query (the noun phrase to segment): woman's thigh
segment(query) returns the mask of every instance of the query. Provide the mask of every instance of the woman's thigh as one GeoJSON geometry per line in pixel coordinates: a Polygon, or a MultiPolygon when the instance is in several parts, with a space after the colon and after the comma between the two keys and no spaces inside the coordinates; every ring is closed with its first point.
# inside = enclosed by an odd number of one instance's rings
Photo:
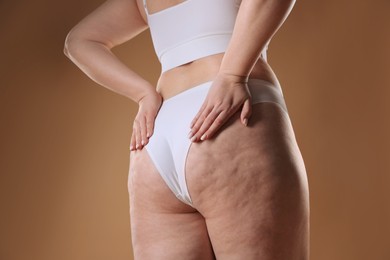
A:
{"type": "Polygon", "coordinates": [[[130,197],[130,212],[131,232],[134,256],[135,260],[160,259],[165,259],[169,260],[174,259],[214,259],[212,248],[208,236],[205,220],[202,215],[193,208],[178,200],[162,179],[153,164],[148,154],[146,149],[131,151],[128,181],[128,189],[130,197]]]}
{"type": "Polygon", "coordinates": [[[194,206],[205,217],[209,235],[217,259],[254,259],[273,260],[282,259],[297,260],[308,259],[309,249],[309,199],[307,178],[304,163],[288,116],[277,104],[268,102],[253,104],[253,110],[247,128],[239,121],[239,113],[235,114],[212,139],[192,145],[187,158],[186,167],[186,180],[194,206]]]}

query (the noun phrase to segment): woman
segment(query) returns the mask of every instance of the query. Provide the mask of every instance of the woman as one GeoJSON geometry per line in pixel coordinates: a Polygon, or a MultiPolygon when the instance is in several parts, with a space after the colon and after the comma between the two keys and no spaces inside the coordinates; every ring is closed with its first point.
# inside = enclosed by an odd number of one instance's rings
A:
{"type": "Polygon", "coordinates": [[[300,260],[309,258],[309,198],[306,171],[294,134],[280,85],[266,58],[267,44],[289,15],[295,0],[108,0],[74,27],[66,37],[65,54],[94,81],[138,103],[139,110],[134,121],[130,145],[129,187],[132,240],[135,259],[279,259],[300,260]],[[163,68],[156,88],[123,64],[110,52],[112,48],[133,38],[150,27],[154,47],[163,68]]]}

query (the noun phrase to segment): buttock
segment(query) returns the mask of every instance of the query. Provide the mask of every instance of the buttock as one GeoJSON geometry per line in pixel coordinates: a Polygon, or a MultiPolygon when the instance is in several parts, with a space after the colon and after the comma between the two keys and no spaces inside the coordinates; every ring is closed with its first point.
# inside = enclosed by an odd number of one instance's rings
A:
{"type": "MultiPolygon", "coordinates": [[[[186,90],[174,96],[164,100],[156,117],[155,122],[154,132],[145,148],[162,178],[178,199],[187,204],[192,206],[192,200],[188,190],[185,172],[186,163],[188,152],[192,143],[187,135],[190,129],[190,123],[202,105],[212,84],[213,81],[208,81],[186,90]]],[[[278,105],[287,115],[288,113],[281,89],[269,82],[261,79],[249,79],[248,84],[252,99],[252,104],[264,102],[272,102],[278,105]]]]}
{"type": "Polygon", "coordinates": [[[190,122],[200,108],[207,94],[208,90],[213,81],[208,81],[180,93],[163,101],[159,111],[155,119],[154,130],[153,134],[145,147],[148,152],[151,159],[154,163],[156,168],[165,182],[175,195],[180,200],[187,204],[192,205],[190,197],[187,190],[185,176],[184,172],[186,156],[191,144],[191,142],[187,136],[190,129],[190,122]]]}

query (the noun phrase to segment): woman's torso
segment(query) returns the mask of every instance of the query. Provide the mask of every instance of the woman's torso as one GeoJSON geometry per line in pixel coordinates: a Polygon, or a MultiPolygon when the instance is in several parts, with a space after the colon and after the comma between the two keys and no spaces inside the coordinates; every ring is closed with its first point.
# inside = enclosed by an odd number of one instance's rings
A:
{"type": "MultiPolygon", "coordinates": [[[[165,100],[185,90],[215,78],[219,70],[224,53],[218,53],[216,54],[210,55],[197,59],[162,72],[157,83],[156,89],[165,100]]],[[[266,80],[276,85],[280,85],[275,74],[267,62],[261,57],[260,57],[254,66],[248,78],[257,78],[266,80]]],[[[157,0],[159,1],[148,0],[147,7],[150,15],[189,0],[157,0]]],[[[137,0],[138,1],[139,11],[147,24],[147,15],[143,6],[143,0],[137,0]]]]}

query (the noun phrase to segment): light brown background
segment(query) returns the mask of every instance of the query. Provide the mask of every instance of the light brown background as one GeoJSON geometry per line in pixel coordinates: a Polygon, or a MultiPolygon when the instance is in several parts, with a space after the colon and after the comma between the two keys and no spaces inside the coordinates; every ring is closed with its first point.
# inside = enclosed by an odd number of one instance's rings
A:
{"type": "MultiPolygon", "coordinates": [[[[129,100],[94,83],[62,54],[65,35],[77,22],[103,2],[102,0],[68,1],[9,1],[0,1],[0,80],[1,84],[0,95],[0,173],[0,260],[64,260],[132,259],[130,235],[127,181],[131,127],[137,106],[129,100]]],[[[313,260],[390,260],[389,236],[390,232],[389,174],[390,170],[389,108],[390,64],[390,20],[386,16],[390,9],[390,0],[361,0],[305,1],[298,0],[289,18],[271,42],[268,55],[270,64],[276,72],[282,85],[299,145],[305,161],[309,178],[311,197],[311,255],[313,260]]],[[[153,50],[148,30],[135,39],[113,50],[130,67],[152,82],[156,83],[160,67],[153,50]]]]}

